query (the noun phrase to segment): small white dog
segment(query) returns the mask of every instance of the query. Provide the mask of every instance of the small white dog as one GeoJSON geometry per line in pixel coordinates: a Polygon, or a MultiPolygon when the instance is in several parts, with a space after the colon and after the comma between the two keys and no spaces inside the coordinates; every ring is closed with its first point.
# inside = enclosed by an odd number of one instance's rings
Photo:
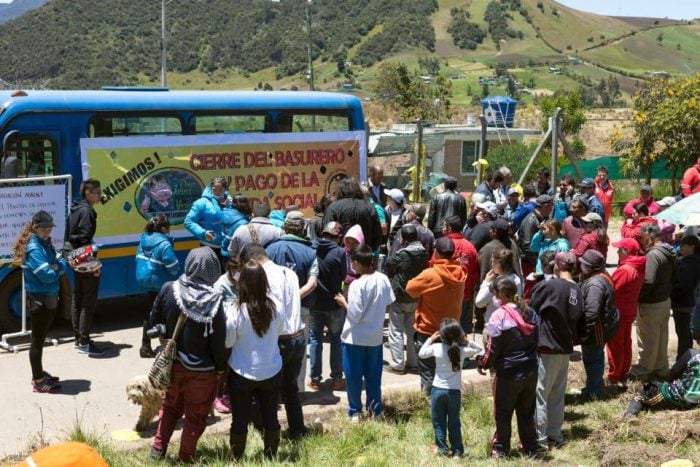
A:
{"type": "Polygon", "coordinates": [[[156,389],[151,385],[146,375],[139,375],[132,378],[126,385],[127,399],[133,403],[141,406],[139,418],[135,428],[138,433],[147,429],[154,417],[158,415],[162,403],[164,392],[156,389]]]}

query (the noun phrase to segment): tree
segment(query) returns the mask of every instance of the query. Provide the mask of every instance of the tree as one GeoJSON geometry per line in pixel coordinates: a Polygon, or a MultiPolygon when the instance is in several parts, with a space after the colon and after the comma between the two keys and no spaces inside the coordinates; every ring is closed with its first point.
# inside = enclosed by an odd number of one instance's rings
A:
{"type": "Polygon", "coordinates": [[[660,32],[657,37],[656,39],[660,46],[662,44],[664,37],[663,32],[660,32]]]}
{"type": "Polygon", "coordinates": [[[509,77],[508,80],[506,88],[507,93],[510,97],[515,98],[519,94],[517,88],[515,84],[515,82],[512,77],[509,77]]]}
{"type": "Polygon", "coordinates": [[[559,89],[551,96],[542,97],[539,104],[540,109],[543,115],[542,120],[542,128],[548,128],[549,124],[548,119],[553,116],[557,107],[561,108],[563,113],[562,124],[562,129],[565,134],[570,135],[577,135],[586,120],[583,110],[583,103],[581,95],[579,91],[568,91],[559,89]]]}
{"type": "Polygon", "coordinates": [[[490,92],[488,84],[484,83],[482,87],[482,98],[486,98],[488,97],[490,92]]]}
{"type": "Polygon", "coordinates": [[[433,75],[437,75],[440,70],[440,61],[438,57],[429,57],[419,57],[418,62],[419,67],[423,70],[425,70],[427,74],[433,75]]]}
{"type": "Polygon", "coordinates": [[[677,179],[685,169],[694,163],[700,151],[700,97],[700,72],[692,77],[682,77],[667,79],[660,78],[645,84],[633,95],[635,139],[626,139],[616,132],[611,139],[611,149],[621,153],[623,169],[626,174],[643,173],[648,183],[651,178],[651,165],[658,160],[663,160],[673,175],[673,189],[675,193],[677,179]]]}

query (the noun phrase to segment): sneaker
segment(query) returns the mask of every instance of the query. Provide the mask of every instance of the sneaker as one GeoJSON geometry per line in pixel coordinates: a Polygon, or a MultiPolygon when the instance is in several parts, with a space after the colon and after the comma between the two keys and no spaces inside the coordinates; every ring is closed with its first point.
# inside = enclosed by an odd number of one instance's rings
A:
{"type": "Polygon", "coordinates": [[[359,423],[361,420],[361,418],[359,414],[356,414],[350,417],[350,423],[355,424],[359,423]]]}
{"type": "Polygon", "coordinates": [[[55,393],[60,391],[61,385],[56,383],[52,383],[47,377],[43,377],[40,381],[32,381],[33,392],[38,393],[55,393]]]}
{"type": "Polygon", "coordinates": [[[311,379],[309,379],[307,383],[308,387],[316,391],[319,391],[321,388],[321,382],[317,380],[311,379]]]}
{"type": "Polygon", "coordinates": [[[55,384],[59,382],[60,378],[52,375],[49,373],[45,371],[43,373],[44,378],[46,378],[48,379],[50,383],[55,384]]]}
{"type": "Polygon", "coordinates": [[[554,448],[559,449],[566,445],[566,440],[562,439],[561,442],[549,437],[547,438],[547,442],[549,449],[554,448]]]}
{"type": "Polygon", "coordinates": [[[214,407],[217,412],[221,414],[228,414],[231,412],[229,396],[225,395],[224,396],[215,398],[214,407]]]}
{"type": "Polygon", "coordinates": [[[342,378],[334,378],[331,383],[331,387],[333,391],[341,391],[346,389],[346,383],[344,379],[342,378]]]}
{"type": "Polygon", "coordinates": [[[386,372],[395,374],[400,375],[405,375],[406,372],[405,369],[399,369],[394,367],[389,364],[384,364],[382,369],[386,372]]]}
{"type": "Polygon", "coordinates": [[[163,460],[165,457],[165,450],[159,450],[152,446],[151,446],[148,457],[152,460],[163,460]]]}
{"type": "Polygon", "coordinates": [[[91,356],[100,356],[104,354],[104,350],[99,347],[92,342],[88,342],[90,343],[82,345],[80,343],[77,347],[78,352],[83,354],[87,354],[91,356]]]}

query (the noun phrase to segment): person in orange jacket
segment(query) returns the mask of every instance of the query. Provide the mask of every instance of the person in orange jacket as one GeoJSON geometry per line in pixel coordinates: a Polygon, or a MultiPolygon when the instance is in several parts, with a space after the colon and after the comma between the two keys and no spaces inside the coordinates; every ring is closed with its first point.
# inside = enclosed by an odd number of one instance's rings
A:
{"type": "Polygon", "coordinates": [[[693,194],[700,192],[700,153],[697,158],[696,163],[685,171],[681,181],[681,187],[683,196],[687,197],[693,194]]]}
{"type": "MultiPolygon", "coordinates": [[[[440,327],[441,320],[445,318],[460,319],[465,283],[467,274],[458,260],[454,259],[455,245],[453,240],[445,236],[436,241],[434,255],[427,268],[416,277],[408,281],[406,288],[406,293],[417,301],[414,326],[414,340],[416,348],[419,349],[440,327]]],[[[435,358],[418,359],[421,382],[421,389],[430,395],[435,372],[435,358]]]]}
{"type": "Polygon", "coordinates": [[[597,169],[597,175],[595,179],[595,188],[594,195],[600,200],[604,207],[604,222],[606,226],[609,221],[611,214],[613,198],[614,198],[615,188],[608,176],[608,168],[605,166],[599,166],[597,169]]]}

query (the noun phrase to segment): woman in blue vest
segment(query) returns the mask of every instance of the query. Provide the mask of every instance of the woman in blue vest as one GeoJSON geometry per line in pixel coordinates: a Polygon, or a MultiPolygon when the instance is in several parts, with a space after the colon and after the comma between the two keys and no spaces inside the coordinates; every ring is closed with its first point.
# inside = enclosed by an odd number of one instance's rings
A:
{"type": "Polygon", "coordinates": [[[224,240],[224,210],[232,209],[232,201],[227,191],[228,185],[226,178],[221,176],[215,176],[204,190],[201,198],[194,202],[184,221],[185,228],[189,231],[200,241],[201,245],[210,247],[216,254],[219,260],[221,268],[220,274],[224,272],[226,260],[222,254],[221,247],[224,240]]]}
{"type": "MultiPolygon", "coordinates": [[[[169,236],[170,226],[167,216],[160,214],[152,217],[148,222],[141,237],[136,256],[136,278],[139,285],[148,291],[148,298],[149,310],[162,286],[166,282],[174,280],[178,277],[179,269],[179,263],[174,251],[172,238],[169,236]]],[[[142,344],[140,350],[140,357],[145,358],[154,358],[154,353],[151,347],[151,340],[146,333],[148,329],[148,320],[146,319],[143,324],[142,344]]]]}
{"type": "Polygon", "coordinates": [[[52,229],[55,225],[50,214],[43,210],[34,214],[31,222],[27,224],[21,232],[14,246],[14,260],[22,265],[27,301],[27,308],[31,315],[31,340],[29,356],[32,373],[32,384],[33,392],[44,393],[54,393],[62,389],[58,379],[43,370],[42,359],[44,341],[57,310],[60,285],[60,277],[66,270],[67,264],[64,258],[58,258],[50,237],[52,229]]]}

